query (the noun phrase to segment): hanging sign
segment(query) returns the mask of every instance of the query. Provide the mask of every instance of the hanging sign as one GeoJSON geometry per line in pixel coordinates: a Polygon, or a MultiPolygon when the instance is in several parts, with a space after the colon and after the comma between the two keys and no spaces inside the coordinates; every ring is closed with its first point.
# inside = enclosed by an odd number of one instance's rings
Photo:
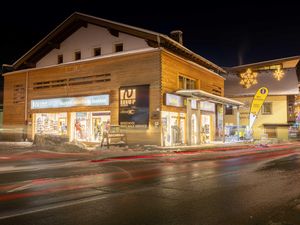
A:
{"type": "Polygon", "coordinates": [[[259,88],[254,97],[251,106],[249,120],[249,125],[250,129],[251,129],[258,114],[268,94],[268,89],[266,87],[263,87],[259,88]]]}

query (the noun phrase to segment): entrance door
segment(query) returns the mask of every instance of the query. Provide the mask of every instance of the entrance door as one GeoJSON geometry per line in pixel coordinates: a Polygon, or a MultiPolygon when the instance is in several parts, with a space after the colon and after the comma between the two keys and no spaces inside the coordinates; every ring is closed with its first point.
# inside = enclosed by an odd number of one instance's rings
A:
{"type": "Polygon", "coordinates": [[[201,136],[202,138],[202,143],[210,143],[211,138],[210,135],[211,131],[210,133],[211,128],[210,117],[209,115],[203,115],[201,116],[202,126],[201,136]]]}

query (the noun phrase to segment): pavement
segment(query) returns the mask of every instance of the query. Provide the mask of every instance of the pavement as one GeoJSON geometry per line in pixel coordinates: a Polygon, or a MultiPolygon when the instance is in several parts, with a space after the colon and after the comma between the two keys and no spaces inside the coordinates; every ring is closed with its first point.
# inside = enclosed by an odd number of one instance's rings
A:
{"type": "Polygon", "coordinates": [[[220,159],[251,155],[293,149],[300,148],[300,142],[288,142],[277,144],[271,144],[267,145],[263,144],[254,144],[242,142],[236,143],[217,143],[205,144],[197,146],[186,146],[164,147],[149,145],[141,146],[143,145],[127,146],[120,147],[116,146],[110,146],[110,148],[105,147],[101,148],[97,147],[89,147],[85,150],[78,152],[66,151],[62,152],[53,150],[53,146],[48,148],[44,147],[35,146],[30,142],[0,142],[0,153],[8,154],[15,153],[30,152],[32,151],[42,153],[48,153],[77,156],[81,156],[84,155],[91,159],[92,162],[107,162],[117,160],[148,159],[158,159],[166,157],[180,157],[185,156],[187,157],[200,156],[201,160],[220,159]]]}

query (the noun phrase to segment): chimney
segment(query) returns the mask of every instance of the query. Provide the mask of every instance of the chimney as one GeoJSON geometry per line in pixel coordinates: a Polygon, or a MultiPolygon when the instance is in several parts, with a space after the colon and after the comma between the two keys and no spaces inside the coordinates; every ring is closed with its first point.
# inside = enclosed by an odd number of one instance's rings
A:
{"type": "Polygon", "coordinates": [[[170,37],[174,40],[181,44],[182,46],[183,44],[183,32],[179,30],[174,30],[170,32],[170,37]]]}

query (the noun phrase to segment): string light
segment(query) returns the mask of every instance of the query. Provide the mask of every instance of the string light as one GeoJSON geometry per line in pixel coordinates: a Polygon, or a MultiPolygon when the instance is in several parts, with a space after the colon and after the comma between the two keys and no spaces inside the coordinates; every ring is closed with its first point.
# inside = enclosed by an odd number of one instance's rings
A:
{"type": "Polygon", "coordinates": [[[278,80],[279,81],[283,78],[284,74],[283,70],[279,68],[277,68],[274,72],[273,74],[274,78],[278,80]]]}
{"type": "Polygon", "coordinates": [[[240,84],[244,86],[245,88],[249,88],[253,85],[257,84],[257,72],[252,72],[252,71],[249,67],[245,73],[241,73],[240,75],[241,79],[240,84]]]}

